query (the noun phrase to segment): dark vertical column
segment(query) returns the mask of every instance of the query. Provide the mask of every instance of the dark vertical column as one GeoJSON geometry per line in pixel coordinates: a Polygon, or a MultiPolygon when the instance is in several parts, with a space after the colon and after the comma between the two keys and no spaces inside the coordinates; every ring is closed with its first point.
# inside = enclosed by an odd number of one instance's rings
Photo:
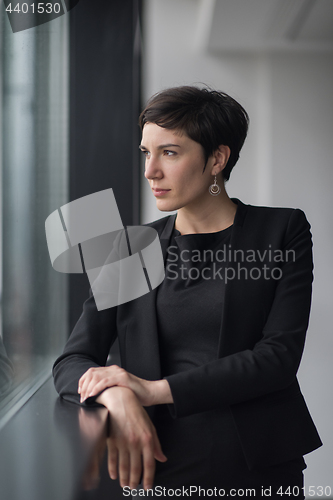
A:
{"type": "MultiPolygon", "coordinates": [[[[137,224],[139,220],[139,162],[138,149],[139,139],[137,122],[140,109],[140,23],[140,0],[81,0],[70,12],[70,183],[70,201],[75,199],[108,188],[113,188],[124,226],[137,224]]],[[[86,275],[70,275],[70,323],[71,329],[81,313],[83,301],[87,298],[89,286],[86,275]]]]}
{"type": "Polygon", "coordinates": [[[132,152],[133,156],[132,166],[133,186],[133,225],[140,224],[140,157],[138,148],[141,138],[141,133],[138,124],[138,118],[141,111],[141,17],[141,9],[142,5],[140,0],[133,0],[133,31],[134,29],[133,52],[132,81],[132,96],[133,102],[132,111],[133,123],[132,121],[133,137],[133,148],[132,152]]]}

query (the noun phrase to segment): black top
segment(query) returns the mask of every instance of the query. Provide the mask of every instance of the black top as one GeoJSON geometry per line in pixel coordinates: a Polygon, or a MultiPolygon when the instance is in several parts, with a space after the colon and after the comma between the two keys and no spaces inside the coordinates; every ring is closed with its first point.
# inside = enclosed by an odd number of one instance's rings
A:
{"type": "Polygon", "coordinates": [[[179,231],[174,229],[166,257],[166,276],[157,293],[157,310],[161,366],[163,377],[202,365],[217,358],[219,334],[225,287],[223,274],[226,264],[224,257],[226,253],[220,251],[229,244],[232,225],[227,229],[214,233],[180,235],[179,231]]]}

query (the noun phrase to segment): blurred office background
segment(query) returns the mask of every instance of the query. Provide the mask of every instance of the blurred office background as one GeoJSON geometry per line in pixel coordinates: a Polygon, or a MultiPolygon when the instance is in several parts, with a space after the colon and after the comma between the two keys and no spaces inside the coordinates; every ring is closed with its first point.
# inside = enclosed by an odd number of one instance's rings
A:
{"type": "MultiPolygon", "coordinates": [[[[333,377],[332,293],[333,273],[332,257],[333,239],[332,209],[333,167],[333,1],[327,0],[146,0],[143,23],[143,90],[145,99],[161,89],[171,86],[204,82],[210,86],[227,92],[239,101],[250,114],[250,129],[241,157],[227,184],[227,193],[249,204],[298,207],[304,210],[312,227],[314,246],[315,275],[312,312],[305,351],[299,374],[300,383],[310,410],[320,432],[324,446],[306,457],[308,468],[305,475],[307,485],[332,486],[333,470],[332,466],[333,436],[331,426],[333,411],[333,393],[331,388],[333,377]]],[[[142,222],[160,217],[153,196],[143,183],[142,188],[142,222]]]]}
{"type": "Polygon", "coordinates": [[[50,264],[44,234],[44,221],[50,213],[69,201],[108,187],[113,187],[124,224],[146,223],[164,215],[157,211],[154,198],[145,182],[137,148],[140,140],[136,119],[148,96],[166,87],[187,84],[205,84],[229,93],[245,107],[251,120],[248,138],[227,187],[228,194],[250,204],[298,207],[304,210],[311,224],[314,242],[315,275],[313,305],[307,342],[299,377],[304,395],[325,445],[307,457],[306,486],[333,486],[331,458],[333,447],[331,425],[333,408],[331,355],[333,351],[331,319],[333,270],[331,251],[333,247],[333,227],[331,221],[333,174],[331,159],[333,153],[333,0],[133,0],[81,0],[69,13],[47,24],[13,34],[2,4],[0,81],[1,85],[1,130],[2,268],[2,290],[1,297],[3,386],[0,405],[0,427],[4,430],[24,401],[30,400],[49,376],[52,363],[61,350],[70,331],[80,314],[88,289],[87,277],[55,273],[50,264]]]}

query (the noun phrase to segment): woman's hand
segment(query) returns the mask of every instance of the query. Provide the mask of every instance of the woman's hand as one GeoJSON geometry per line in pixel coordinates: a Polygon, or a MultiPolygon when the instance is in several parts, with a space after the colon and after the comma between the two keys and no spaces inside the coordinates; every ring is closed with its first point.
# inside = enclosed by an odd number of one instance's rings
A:
{"type": "Polygon", "coordinates": [[[111,425],[111,432],[107,442],[108,446],[108,466],[110,478],[117,479],[119,470],[119,480],[122,487],[128,486],[132,489],[136,488],[140,481],[142,470],[143,468],[143,485],[144,489],[149,489],[153,487],[153,483],[155,471],[155,459],[165,463],[167,459],[163,453],[161,447],[155,428],[143,407],[140,404],[136,396],[130,389],[122,387],[113,387],[106,390],[98,396],[97,401],[107,407],[110,413],[111,425]]]}
{"type": "Polygon", "coordinates": [[[80,407],[78,414],[80,433],[84,441],[91,445],[93,441],[95,444],[93,453],[89,462],[89,464],[82,478],[82,486],[84,490],[92,490],[97,488],[100,481],[100,472],[105,452],[107,441],[107,429],[106,422],[108,417],[106,408],[95,408],[94,411],[89,411],[85,408],[80,407]],[[103,430],[101,434],[101,429],[103,430]]]}
{"type": "Polygon", "coordinates": [[[142,406],[149,406],[159,404],[173,403],[173,400],[169,384],[166,380],[149,381],[135,376],[131,374],[122,368],[116,365],[104,367],[94,367],[86,371],[79,381],[78,392],[81,396],[80,401],[82,402],[89,397],[95,396],[107,388],[117,386],[129,388],[134,392],[142,406]]]}

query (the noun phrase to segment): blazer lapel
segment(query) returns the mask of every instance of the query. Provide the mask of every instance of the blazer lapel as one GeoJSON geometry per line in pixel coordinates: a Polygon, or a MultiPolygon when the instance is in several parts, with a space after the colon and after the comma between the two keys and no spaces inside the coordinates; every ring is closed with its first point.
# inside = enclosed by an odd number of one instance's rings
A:
{"type": "Polygon", "coordinates": [[[173,230],[176,217],[177,214],[174,214],[169,217],[163,230],[160,236],[160,240],[163,256],[164,262],[165,262],[167,251],[173,230]]]}
{"type": "MultiPolygon", "coordinates": [[[[159,353],[158,330],[157,313],[156,309],[157,287],[153,290],[145,295],[129,303],[130,311],[126,311],[125,316],[136,322],[127,329],[126,338],[126,364],[130,369],[131,373],[148,380],[156,380],[161,378],[160,353],[159,353]]],[[[174,225],[176,214],[169,217],[164,228],[159,236],[164,260],[165,261],[170,240],[174,225]]]]}
{"type": "MultiPolygon", "coordinates": [[[[230,325],[234,317],[237,318],[241,315],[239,297],[241,293],[239,280],[235,279],[230,279],[225,285],[225,291],[224,302],[222,310],[221,326],[220,329],[218,351],[218,357],[223,357],[232,354],[238,350],[237,345],[239,341],[239,335],[234,335],[230,334],[230,325]]],[[[233,203],[234,202],[238,204],[231,235],[229,250],[246,248],[246,235],[243,227],[247,211],[247,206],[243,204],[239,199],[232,198],[233,203]]],[[[233,258],[231,261],[226,263],[227,267],[234,270],[236,276],[237,271],[237,263],[233,258]]]]}

